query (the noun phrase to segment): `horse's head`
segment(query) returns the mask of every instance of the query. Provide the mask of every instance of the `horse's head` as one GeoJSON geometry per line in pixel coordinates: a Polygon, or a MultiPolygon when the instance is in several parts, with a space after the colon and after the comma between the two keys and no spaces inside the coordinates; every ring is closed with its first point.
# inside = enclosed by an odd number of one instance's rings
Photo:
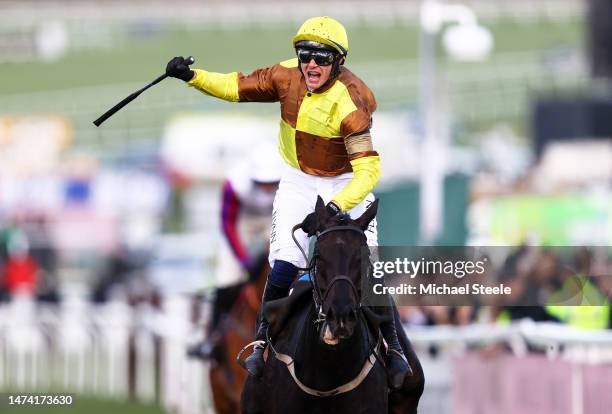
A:
{"type": "Polygon", "coordinates": [[[319,197],[317,201],[315,212],[318,236],[315,246],[315,287],[319,301],[320,309],[325,317],[322,333],[322,340],[329,345],[336,345],[341,339],[351,337],[358,321],[358,311],[361,298],[361,280],[364,267],[363,260],[369,260],[369,256],[363,256],[368,253],[365,231],[376,215],[378,204],[378,199],[358,218],[354,220],[347,216],[331,216],[325,207],[323,200],[319,197]]]}

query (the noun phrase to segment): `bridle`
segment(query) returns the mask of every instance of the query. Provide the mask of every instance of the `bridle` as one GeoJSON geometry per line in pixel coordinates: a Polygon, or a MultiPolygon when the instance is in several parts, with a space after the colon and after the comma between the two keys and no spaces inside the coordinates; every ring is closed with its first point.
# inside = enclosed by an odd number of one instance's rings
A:
{"type": "MultiPolygon", "coordinates": [[[[358,289],[350,278],[345,275],[338,275],[331,279],[324,294],[323,294],[317,279],[318,274],[317,263],[318,255],[317,244],[322,237],[330,233],[340,231],[352,231],[357,233],[366,238],[365,232],[360,227],[350,224],[342,224],[332,226],[316,234],[314,253],[309,263],[307,255],[295,237],[295,231],[301,228],[301,224],[296,224],[292,230],[292,237],[308,264],[306,268],[298,268],[298,270],[308,271],[309,279],[313,287],[313,298],[317,312],[317,318],[315,323],[319,324],[325,321],[326,315],[323,311],[323,306],[328,295],[331,291],[332,286],[339,282],[343,282],[348,283],[357,300],[360,302],[360,295],[358,289]]],[[[358,308],[361,308],[361,303],[359,303],[358,308]]]]}
{"type": "MultiPolygon", "coordinates": [[[[380,351],[382,344],[382,336],[379,330],[375,344],[368,343],[370,354],[364,362],[360,371],[353,379],[331,390],[320,390],[312,388],[301,382],[296,373],[294,359],[289,355],[278,352],[275,348],[268,334],[266,341],[272,354],[278,360],[284,363],[295,384],[305,393],[317,397],[330,397],[349,392],[356,389],[365,379],[378,360],[384,366],[380,355],[380,351]]],[[[314,322],[318,324],[325,321],[325,316],[322,311],[322,305],[332,285],[335,283],[343,281],[349,283],[356,295],[358,292],[352,281],[346,276],[336,276],[330,283],[326,294],[322,295],[317,282],[316,273],[316,243],[315,246],[315,254],[307,267],[298,270],[309,271],[309,277],[310,281],[313,286],[313,297],[318,310],[318,319],[314,322]]],[[[364,231],[360,228],[349,223],[348,225],[339,225],[333,226],[317,234],[317,242],[323,236],[334,231],[355,231],[365,237],[364,231]]],[[[308,262],[307,255],[297,241],[294,234],[297,229],[301,227],[301,223],[293,227],[292,236],[294,241],[308,262]]],[[[245,367],[241,359],[242,353],[249,347],[258,341],[251,343],[244,347],[238,355],[237,359],[240,364],[245,367]]],[[[361,318],[364,318],[362,310],[359,314],[361,318]]],[[[355,298],[359,299],[358,294],[355,298]]],[[[361,302],[359,305],[361,309],[361,302]]]]}

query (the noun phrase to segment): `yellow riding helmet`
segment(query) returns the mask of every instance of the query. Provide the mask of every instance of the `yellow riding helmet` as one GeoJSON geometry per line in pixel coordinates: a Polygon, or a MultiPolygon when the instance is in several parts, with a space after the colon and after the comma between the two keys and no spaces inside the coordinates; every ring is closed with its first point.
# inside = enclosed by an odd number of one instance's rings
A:
{"type": "Polygon", "coordinates": [[[305,21],[299,29],[292,41],[294,48],[299,41],[312,41],[322,43],[331,46],[336,50],[345,58],[349,49],[347,33],[343,25],[336,20],[328,16],[312,17],[305,21]]]}

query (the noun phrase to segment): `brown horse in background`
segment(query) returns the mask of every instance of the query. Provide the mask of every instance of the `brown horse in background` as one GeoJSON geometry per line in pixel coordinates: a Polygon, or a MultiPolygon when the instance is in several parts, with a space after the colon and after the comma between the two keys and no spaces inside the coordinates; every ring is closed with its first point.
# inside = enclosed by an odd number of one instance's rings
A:
{"type": "Polygon", "coordinates": [[[209,375],[215,409],[218,414],[235,414],[240,413],[240,397],[243,385],[248,374],[245,370],[238,365],[235,357],[243,347],[252,341],[258,313],[264,288],[270,269],[266,259],[262,263],[258,272],[258,277],[252,281],[246,283],[242,289],[229,314],[225,316],[221,324],[223,356],[220,360],[212,360],[209,375]]]}

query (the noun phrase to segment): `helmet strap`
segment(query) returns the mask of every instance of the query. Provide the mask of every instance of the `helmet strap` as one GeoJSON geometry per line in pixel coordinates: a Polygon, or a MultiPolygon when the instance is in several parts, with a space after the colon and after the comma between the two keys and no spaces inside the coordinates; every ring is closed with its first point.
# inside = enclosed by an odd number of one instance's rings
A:
{"type": "Polygon", "coordinates": [[[340,72],[340,68],[341,66],[344,62],[344,58],[340,55],[338,55],[338,59],[337,57],[332,64],[330,75],[328,79],[319,89],[323,89],[327,87],[329,85],[336,79],[340,72]]]}
{"type": "Polygon", "coordinates": [[[340,66],[343,65],[344,61],[344,57],[343,57],[339,55],[337,59],[335,59],[332,65],[332,69],[330,75],[330,80],[334,79],[339,75],[340,71],[340,66]]]}

